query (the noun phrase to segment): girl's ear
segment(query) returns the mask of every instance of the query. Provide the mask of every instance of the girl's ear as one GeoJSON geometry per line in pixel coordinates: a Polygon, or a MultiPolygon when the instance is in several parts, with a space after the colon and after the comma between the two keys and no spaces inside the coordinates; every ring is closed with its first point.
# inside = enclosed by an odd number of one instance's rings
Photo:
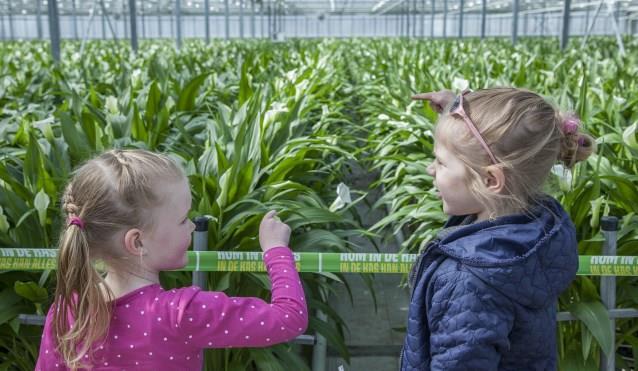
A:
{"type": "Polygon", "coordinates": [[[501,193],[505,188],[505,178],[503,169],[497,165],[489,165],[485,170],[484,183],[487,189],[495,193],[501,193]]]}
{"type": "Polygon", "coordinates": [[[146,251],[143,246],[141,240],[142,242],[142,232],[139,228],[134,228],[127,231],[124,236],[124,246],[126,251],[130,254],[136,256],[140,256],[145,255],[146,251]]]}

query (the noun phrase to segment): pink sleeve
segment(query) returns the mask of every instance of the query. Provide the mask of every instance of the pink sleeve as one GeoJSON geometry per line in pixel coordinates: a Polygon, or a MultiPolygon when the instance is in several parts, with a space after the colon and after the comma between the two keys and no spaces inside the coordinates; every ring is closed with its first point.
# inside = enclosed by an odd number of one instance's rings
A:
{"type": "Polygon", "coordinates": [[[270,305],[260,298],[246,297],[228,297],[222,292],[214,292],[202,291],[195,287],[182,292],[187,294],[180,298],[180,307],[184,309],[178,321],[179,333],[192,344],[206,348],[241,347],[263,347],[291,340],[305,331],[308,321],[307,307],[301,282],[295,266],[293,254],[288,247],[276,247],[264,254],[265,265],[272,283],[272,299],[270,305]]]}

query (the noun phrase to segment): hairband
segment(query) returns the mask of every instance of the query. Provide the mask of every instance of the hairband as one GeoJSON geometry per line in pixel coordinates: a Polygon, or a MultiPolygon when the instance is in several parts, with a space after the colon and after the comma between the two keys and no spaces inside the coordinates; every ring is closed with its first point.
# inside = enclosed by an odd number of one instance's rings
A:
{"type": "Polygon", "coordinates": [[[72,217],[69,217],[67,221],[68,225],[69,226],[74,225],[78,226],[83,231],[85,226],[84,223],[79,217],[75,216],[72,217]]]}

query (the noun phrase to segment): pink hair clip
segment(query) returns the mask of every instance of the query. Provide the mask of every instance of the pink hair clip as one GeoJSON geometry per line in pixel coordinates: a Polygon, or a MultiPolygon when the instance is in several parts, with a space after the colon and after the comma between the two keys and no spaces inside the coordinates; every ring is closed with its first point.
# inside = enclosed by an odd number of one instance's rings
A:
{"type": "Polygon", "coordinates": [[[563,120],[562,125],[562,131],[565,135],[576,134],[578,131],[580,125],[580,121],[577,116],[576,116],[572,114],[566,116],[563,120]]]}
{"type": "Polygon", "coordinates": [[[73,217],[69,217],[67,221],[68,225],[69,226],[74,225],[78,226],[81,230],[84,230],[84,223],[79,217],[75,216],[73,217]]]}

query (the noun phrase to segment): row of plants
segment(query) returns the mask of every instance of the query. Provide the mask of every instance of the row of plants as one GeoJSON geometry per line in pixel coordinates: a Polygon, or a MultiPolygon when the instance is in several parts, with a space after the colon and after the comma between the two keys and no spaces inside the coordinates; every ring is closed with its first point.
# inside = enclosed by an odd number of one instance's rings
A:
{"type": "MultiPolygon", "coordinates": [[[[44,43],[3,44],[0,72],[0,152],[0,243],[6,247],[53,247],[61,222],[58,198],[74,166],[108,148],[137,147],[168,153],[183,165],[191,183],[194,201],[192,215],[210,215],[209,248],[213,250],[259,251],[257,236],[259,222],[265,211],[274,207],[294,231],[291,245],[295,251],[347,251],[352,249],[348,236],[365,234],[351,205],[340,209],[330,208],[345,162],[353,159],[347,116],[342,112],[348,97],[342,93],[340,72],[332,69],[329,62],[336,46],[328,43],[308,47],[247,42],[206,46],[200,42],[187,43],[179,53],[168,43],[143,44],[139,55],[132,54],[126,43],[102,42],[89,44],[79,56],[79,44],[65,44],[62,64],[53,66],[44,43]]],[[[55,274],[17,271],[0,271],[0,369],[33,369],[38,350],[41,328],[19,325],[18,313],[45,313],[51,301],[55,274]]],[[[286,343],[269,349],[226,349],[206,351],[206,369],[225,370],[273,369],[308,369],[307,354],[286,343]]],[[[343,281],[337,274],[303,274],[303,281],[311,313],[309,332],[322,334],[347,360],[348,354],[343,339],[344,323],[325,301],[333,283],[343,281]],[[327,321],[313,315],[319,309],[328,315],[327,321]]],[[[266,274],[221,272],[208,275],[208,289],[225,291],[229,295],[267,297],[270,284],[266,274]]],[[[190,272],[163,272],[161,279],[164,287],[188,286],[192,280],[190,272]]]]}
{"type": "MultiPolygon", "coordinates": [[[[415,253],[423,249],[446,219],[437,197],[433,194],[432,179],[425,171],[432,160],[433,134],[437,116],[428,105],[409,100],[414,93],[457,88],[466,84],[475,89],[494,86],[515,86],[539,92],[564,110],[575,111],[583,120],[585,130],[597,138],[598,153],[571,171],[557,166],[546,190],[562,203],[576,225],[581,255],[601,255],[603,238],[599,230],[601,215],[614,215],[622,218],[618,239],[618,255],[635,255],[638,250],[638,164],[635,159],[638,154],[637,132],[638,120],[638,39],[626,39],[628,54],[620,57],[614,39],[592,39],[584,48],[574,47],[559,53],[558,41],[551,39],[522,40],[516,47],[505,40],[471,41],[356,40],[347,45],[350,51],[347,65],[352,85],[360,95],[359,112],[369,133],[366,162],[369,169],[380,174],[374,187],[383,186],[386,194],[375,205],[389,210],[388,215],[370,229],[374,232],[393,237],[402,232],[406,236],[402,246],[403,251],[415,253]]],[[[580,276],[560,298],[560,309],[571,311],[580,321],[561,323],[559,329],[560,370],[596,370],[601,353],[616,354],[619,366],[628,366],[622,355],[638,356],[638,319],[616,320],[616,343],[614,349],[607,312],[601,302],[598,277],[580,276]]],[[[638,304],[638,279],[634,277],[618,277],[617,307],[634,309],[638,304]]]]}
{"type": "MultiPolygon", "coordinates": [[[[74,166],[108,148],[135,147],[167,152],[185,167],[193,189],[193,215],[210,215],[210,250],[258,250],[256,238],[259,219],[267,208],[276,208],[293,229],[292,248],[297,251],[347,251],[356,249],[350,236],[390,237],[404,233],[403,251],[415,253],[422,249],[446,219],[425,169],[432,160],[432,135],[437,116],[427,105],[409,100],[413,93],[450,88],[464,79],[473,89],[508,84],[540,92],[565,109],[575,110],[599,143],[599,152],[570,172],[558,169],[547,190],[564,204],[578,228],[580,254],[600,254],[602,241],[598,226],[601,215],[623,216],[618,255],[635,255],[638,242],[638,182],[636,166],[638,113],[638,41],[627,38],[627,56],[621,58],[612,39],[591,39],[584,50],[576,47],[559,54],[556,39],[522,40],[516,47],[503,40],[478,41],[375,39],[345,40],[292,40],[282,44],[263,41],[213,42],[188,41],[179,52],[167,41],[143,42],[137,55],[124,43],[107,41],[64,44],[62,63],[54,65],[44,42],[0,44],[0,244],[10,247],[53,247],[60,224],[58,197],[74,166]],[[340,209],[335,202],[337,184],[346,181],[350,164],[356,163],[377,176],[370,188],[383,187],[384,193],[375,206],[386,210],[388,215],[366,231],[351,203],[340,209]]],[[[609,320],[600,301],[598,277],[580,277],[560,299],[561,310],[569,310],[581,320],[559,325],[561,369],[594,369],[602,352],[609,353],[626,346],[638,355],[637,319],[616,320],[616,349],[612,349],[609,320]]],[[[55,279],[49,272],[0,271],[0,369],[33,369],[41,328],[19,325],[18,313],[46,313],[55,279]]],[[[270,349],[208,350],[206,369],[262,369],[266,370],[307,369],[310,349],[283,345],[270,349]]],[[[309,332],[322,334],[347,361],[349,355],[343,339],[347,326],[326,300],[336,284],[347,284],[339,274],[302,274],[311,314],[309,332]],[[328,315],[327,322],[314,315],[318,309],[328,315]]],[[[267,295],[268,281],[264,274],[217,273],[208,274],[208,288],[234,295],[267,295]]],[[[618,307],[636,307],[638,298],[635,276],[618,278],[618,307]]],[[[192,277],[189,272],[163,272],[162,283],[167,287],[189,285],[192,277]]],[[[360,200],[366,193],[354,191],[360,200]]]]}

